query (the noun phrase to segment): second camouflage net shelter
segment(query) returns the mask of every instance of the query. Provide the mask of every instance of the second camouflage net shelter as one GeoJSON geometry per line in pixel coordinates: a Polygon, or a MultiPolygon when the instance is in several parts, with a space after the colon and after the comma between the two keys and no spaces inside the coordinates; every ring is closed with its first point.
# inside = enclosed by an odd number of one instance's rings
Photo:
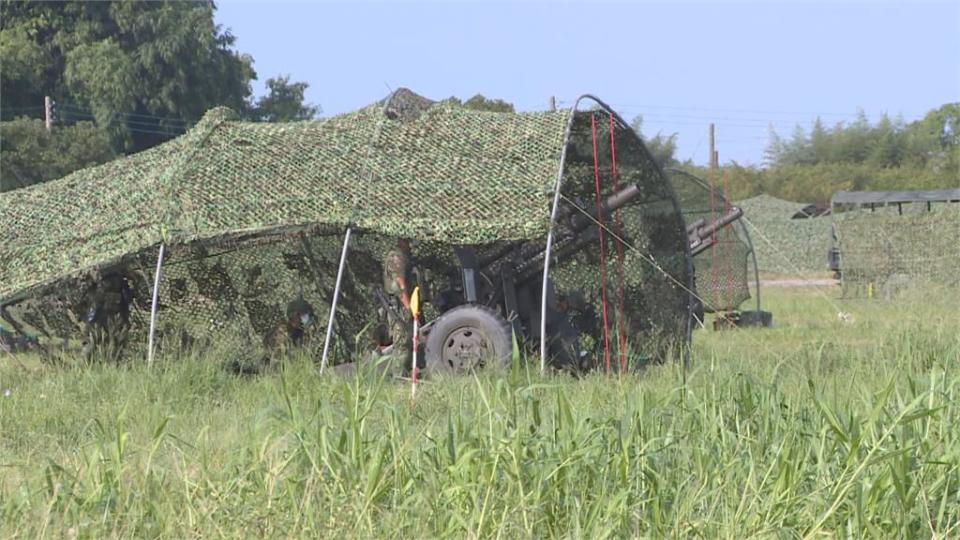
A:
{"type": "Polygon", "coordinates": [[[931,191],[881,191],[837,192],[832,198],[832,222],[836,245],[839,251],[839,267],[844,295],[850,297],[888,296],[900,289],[913,286],[944,286],[954,289],[960,285],[960,216],[960,188],[931,191]]]}
{"type": "MultiPolygon", "coordinates": [[[[60,180],[0,194],[0,315],[6,325],[49,346],[68,347],[84,340],[96,292],[106,280],[120,280],[121,297],[129,297],[128,346],[145,345],[153,292],[157,293],[157,331],[163,343],[207,341],[224,333],[266,348],[293,300],[309,303],[320,321],[329,319],[345,230],[353,231],[336,318],[334,357],[342,362],[364,347],[377,305],[369,288],[381,282],[383,253],[400,237],[416,239],[415,256],[441,286],[454,257],[450,246],[474,246],[482,260],[510,251],[522,277],[531,283],[544,273],[544,248],[557,246],[548,276],[557,291],[577,291],[597,310],[610,308],[603,324],[630,339],[631,354],[661,358],[689,340],[693,276],[683,219],[670,183],[628,125],[594,97],[580,98],[593,108],[514,114],[472,111],[450,102],[434,102],[401,88],[382,101],[354,112],[321,120],[283,124],[243,123],[230,109],[213,109],[187,134],[146,151],[74,173],[60,180]],[[567,254],[560,248],[581,232],[583,219],[598,221],[599,242],[567,254]],[[614,214],[593,213],[596,204],[628,185],[636,187],[631,203],[614,214]],[[154,291],[154,271],[162,265],[160,286],[154,291]]],[[[547,302],[537,291],[535,302],[547,302]]]]}
{"type": "Polygon", "coordinates": [[[827,254],[830,248],[830,221],[828,217],[795,218],[802,210],[810,205],[783,200],[764,194],[736,202],[737,206],[741,207],[747,217],[747,226],[752,233],[759,271],[764,272],[782,274],[800,274],[827,271],[827,254]]]}

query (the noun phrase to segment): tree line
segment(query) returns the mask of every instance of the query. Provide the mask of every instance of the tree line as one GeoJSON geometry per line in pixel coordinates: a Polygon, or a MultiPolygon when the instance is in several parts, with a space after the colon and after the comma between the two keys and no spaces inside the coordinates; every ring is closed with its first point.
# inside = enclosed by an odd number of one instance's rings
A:
{"type": "MultiPolygon", "coordinates": [[[[643,137],[655,158],[664,166],[680,167],[706,179],[713,177],[714,182],[727,184],[730,198],[743,199],[763,193],[798,202],[826,201],[838,190],[927,190],[960,187],[960,103],[949,103],[928,111],[922,119],[907,123],[900,117],[891,118],[886,114],[872,124],[861,110],[853,122],[836,124],[828,129],[819,117],[815,120],[809,133],[798,125],[788,139],[782,137],[771,128],[763,166],[745,166],[730,160],[714,172],[688,161],[681,162],[675,158],[676,135],[643,137]]],[[[643,138],[641,118],[634,121],[634,128],[643,138]]]]}

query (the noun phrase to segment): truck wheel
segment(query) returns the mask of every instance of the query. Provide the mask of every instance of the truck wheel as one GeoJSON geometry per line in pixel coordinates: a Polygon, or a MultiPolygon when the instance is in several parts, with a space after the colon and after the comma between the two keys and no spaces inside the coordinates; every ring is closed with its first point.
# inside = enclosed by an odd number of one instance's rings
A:
{"type": "Polygon", "coordinates": [[[504,368],[510,366],[512,347],[512,327],[499,313],[483,305],[463,305],[450,310],[439,317],[433,325],[427,338],[425,346],[425,368],[427,372],[448,373],[461,373],[484,367],[504,368]]]}

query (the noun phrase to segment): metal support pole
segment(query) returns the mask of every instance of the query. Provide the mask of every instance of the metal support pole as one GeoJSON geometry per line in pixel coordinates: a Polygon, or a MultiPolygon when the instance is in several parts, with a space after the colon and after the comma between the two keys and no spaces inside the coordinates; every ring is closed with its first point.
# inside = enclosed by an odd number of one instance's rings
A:
{"type": "Polygon", "coordinates": [[[155,276],[152,294],[150,321],[148,343],[148,355],[147,359],[148,367],[152,365],[154,353],[154,340],[159,288],[160,283],[162,266],[164,256],[165,246],[162,242],[159,247],[158,258],[155,272],[155,276]]]}
{"type": "Polygon", "coordinates": [[[52,128],[52,101],[49,96],[45,96],[44,99],[45,126],[47,132],[50,132],[52,128]]]}
{"type": "Polygon", "coordinates": [[[540,317],[540,338],[541,342],[540,353],[540,369],[541,373],[545,372],[547,352],[546,320],[547,310],[547,298],[549,278],[549,272],[550,260],[554,235],[552,225],[555,219],[556,210],[558,206],[555,201],[551,215],[551,227],[548,233],[546,250],[544,264],[544,271],[542,285],[542,295],[540,317]]]}
{"type": "Polygon", "coordinates": [[[325,337],[320,370],[321,375],[327,366],[330,345],[334,327],[336,310],[349,246],[352,233],[352,228],[348,227],[345,234],[332,301],[328,318],[328,323],[325,337]]]}
{"type": "Polygon", "coordinates": [[[576,100],[571,110],[565,131],[563,142],[563,149],[558,166],[558,171],[554,191],[544,261],[544,268],[542,286],[540,321],[540,373],[545,373],[547,352],[546,320],[547,304],[547,296],[549,280],[549,271],[554,235],[554,227],[557,217],[561,193],[561,186],[564,174],[567,153],[566,148],[570,138],[575,113],[581,100],[585,98],[593,99],[599,103],[596,99],[588,95],[583,95],[576,100]]]}

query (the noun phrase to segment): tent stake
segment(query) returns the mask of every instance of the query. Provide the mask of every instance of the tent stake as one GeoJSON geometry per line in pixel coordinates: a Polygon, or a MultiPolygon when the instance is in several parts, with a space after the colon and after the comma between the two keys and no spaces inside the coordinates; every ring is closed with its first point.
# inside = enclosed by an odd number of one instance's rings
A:
{"type": "Polygon", "coordinates": [[[165,246],[162,242],[159,247],[158,257],[152,294],[149,334],[148,341],[148,355],[147,360],[148,366],[152,366],[154,353],[154,342],[155,328],[159,289],[163,259],[164,257],[165,246]]]}
{"type": "Polygon", "coordinates": [[[339,297],[348,249],[352,232],[352,228],[348,227],[345,234],[338,270],[333,297],[331,303],[328,319],[328,323],[325,338],[320,369],[320,373],[323,373],[327,365],[330,344],[334,327],[336,309],[339,297]]]}

